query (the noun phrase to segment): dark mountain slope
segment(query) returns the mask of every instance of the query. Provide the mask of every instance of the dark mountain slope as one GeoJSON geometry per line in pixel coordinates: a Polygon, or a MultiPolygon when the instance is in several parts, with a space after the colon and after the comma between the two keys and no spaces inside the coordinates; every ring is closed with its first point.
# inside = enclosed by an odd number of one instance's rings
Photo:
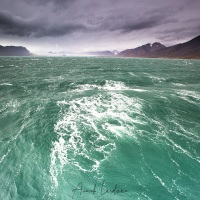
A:
{"type": "Polygon", "coordinates": [[[152,45],[149,43],[145,45],[143,45],[134,49],[128,49],[123,51],[118,54],[118,56],[127,57],[147,57],[149,53],[165,48],[166,48],[165,46],[157,42],[155,43],[152,44],[152,45]]]}
{"type": "Polygon", "coordinates": [[[180,44],[179,44],[159,50],[150,54],[149,53],[149,57],[156,57],[173,58],[190,58],[199,59],[200,57],[200,36],[197,37],[187,42],[180,44]]]}
{"type": "Polygon", "coordinates": [[[149,44],[144,45],[140,47],[138,47],[134,49],[128,49],[123,51],[118,54],[118,56],[125,57],[137,57],[156,58],[174,58],[193,59],[200,59],[200,36],[198,36],[187,42],[168,47],[166,47],[163,45],[159,43],[155,43],[151,45],[149,44]]]}
{"type": "Polygon", "coordinates": [[[0,45],[0,56],[31,56],[32,54],[24,47],[18,46],[20,47],[12,46],[5,46],[5,47],[0,45]]]}

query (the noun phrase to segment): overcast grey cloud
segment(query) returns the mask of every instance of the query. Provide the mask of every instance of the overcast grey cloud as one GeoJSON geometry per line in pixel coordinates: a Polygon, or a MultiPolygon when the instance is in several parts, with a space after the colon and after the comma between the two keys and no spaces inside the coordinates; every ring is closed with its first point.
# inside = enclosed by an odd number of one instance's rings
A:
{"type": "Polygon", "coordinates": [[[64,24],[66,23],[60,24],[56,24],[58,23],[52,24],[45,21],[26,20],[16,16],[11,15],[11,13],[2,11],[4,12],[0,12],[0,23],[2,28],[0,30],[2,34],[15,35],[19,36],[20,37],[26,36],[39,37],[43,37],[48,36],[55,37],[69,34],[78,31],[87,29],[81,24],[64,24]]]}
{"type": "Polygon", "coordinates": [[[199,15],[200,4],[200,0],[170,0],[166,1],[154,0],[100,0],[36,0],[19,0],[15,1],[11,0],[0,0],[0,33],[1,45],[24,45],[32,51],[36,52],[56,50],[58,51],[75,52],[113,49],[121,50],[138,46],[148,42],[153,42],[157,41],[162,42],[166,45],[171,45],[178,42],[182,42],[199,35],[200,27],[200,13],[199,15]]]}
{"type": "Polygon", "coordinates": [[[101,28],[104,30],[115,31],[119,30],[123,33],[129,32],[151,28],[155,27],[162,23],[166,17],[162,13],[162,11],[156,12],[158,11],[154,10],[150,12],[152,13],[147,12],[142,14],[142,15],[135,16],[132,14],[131,13],[128,17],[125,15],[117,15],[117,14],[107,17],[101,25],[101,28]]]}
{"type": "Polygon", "coordinates": [[[52,4],[54,7],[54,9],[52,10],[57,11],[59,9],[65,9],[75,2],[77,0],[24,0],[26,3],[34,5],[43,6],[47,6],[48,4],[52,4]]]}
{"type": "Polygon", "coordinates": [[[0,22],[1,26],[0,31],[1,34],[13,35],[22,36],[20,37],[26,36],[30,36],[33,32],[37,31],[37,29],[43,25],[40,21],[40,23],[36,23],[36,22],[30,20],[26,20],[18,16],[15,16],[10,13],[11,12],[5,11],[0,11],[0,22]]]}

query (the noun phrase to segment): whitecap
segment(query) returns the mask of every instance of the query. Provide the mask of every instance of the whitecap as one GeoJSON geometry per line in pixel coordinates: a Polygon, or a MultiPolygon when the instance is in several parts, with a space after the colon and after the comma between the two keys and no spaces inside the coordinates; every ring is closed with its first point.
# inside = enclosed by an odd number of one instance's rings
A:
{"type": "Polygon", "coordinates": [[[159,82],[160,83],[166,80],[167,79],[159,77],[153,76],[148,76],[149,78],[156,82],[159,82]]]}
{"type": "Polygon", "coordinates": [[[7,153],[2,156],[0,160],[0,165],[2,163],[5,158],[9,153],[11,150],[12,149],[8,149],[7,153]]]}
{"type": "Polygon", "coordinates": [[[96,90],[113,91],[132,91],[141,92],[145,92],[148,90],[138,88],[134,88],[126,86],[123,82],[118,81],[106,80],[105,85],[102,86],[90,84],[85,84],[77,87],[79,88],[76,89],[72,91],[82,92],[90,90],[96,90]]]}
{"type": "Polygon", "coordinates": [[[12,86],[14,84],[8,83],[4,83],[0,84],[0,85],[5,86],[12,86]]]}
{"type": "Polygon", "coordinates": [[[145,92],[149,90],[139,89],[130,89],[133,91],[141,92],[145,92]]]}
{"type": "Polygon", "coordinates": [[[130,72],[127,73],[132,76],[136,76],[134,73],[130,72]]]}
{"type": "Polygon", "coordinates": [[[172,83],[173,85],[178,86],[186,86],[184,84],[178,83],[172,83]]]}
{"type": "Polygon", "coordinates": [[[195,100],[199,101],[200,99],[200,94],[194,91],[184,90],[180,90],[182,91],[178,91],[177,93],[179,96],[181,98],[191,103],[194,103],[194,101],[195,100]],[[192,100],[191,97],[194,99],[194,100],[192,100]]]}

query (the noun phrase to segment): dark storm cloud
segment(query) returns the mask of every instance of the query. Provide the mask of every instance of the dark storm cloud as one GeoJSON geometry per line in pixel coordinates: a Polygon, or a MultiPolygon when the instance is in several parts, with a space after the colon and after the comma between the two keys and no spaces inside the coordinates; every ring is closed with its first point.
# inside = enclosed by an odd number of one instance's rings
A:
{"type": "Polygon", "coordinates": [[[126,19],[128,18],[123,19],[123,18],[120,19],[116,18],[112,18],[108,20],[107,20],[103,23],[102,23],[101,27],[103,30],[116,31],[121,31],[121,33],[131,32],[134,31],[141,30],[158,26],[161,22],[161,20],[157,17],[156,17],[149,16],[138,19],[134,19],[133,17],[131,17],[132,19],[126,19]]]}
{"type": "Polygon", "coordinates": [[[31,35],[31,33],[35,30],[33,29],[37,29],[37,26],[41,26],[41,24],[36,24],[33,22],[27,21],[19,17],[13,16],[11,13],[7,12],[3,12],[5,11],[1,12],[0,13],[0,32],[3,34],[14,35],[23,36],[27,36],[31,35]]]}
{"type": "Polygon", "coordinates": [[[47,36],[56,37],[65,35],[70,34],[74,32],[78,32],[81,31],[86,30],[86,27],[84,25],[78,24],[68,24],[64,25],[53,25],[55,26],[41,28],[35,35],[37,37],[42,37],[47,36]]]}
{"type": "MultiPolygon", "coordinates": [[[[139,31],[139,30],[155,28],[160,25],[164,22],[167,23],[175,20],[169,19],[168,20],[168,16],[171,11],[169,9],[164,11],[163,9],[152,9],[152,10],[144,12],[141,14],[130,13],[114,14],[108,16],[102,20],[97,24],[100,24],[100,30],[115,31],[120,31],[122,34],[134,31],[139,31]]],[[[95,24],[94,20],[93,19],[93,24],[95,24]]]]}
{"type": "Polygon", "coordinates": [[[143,20],[140,22],[135,23],[131,24],[126,24],[126,25],[122,27],[123,32],[130,32],[136,30],[140,30],[148,28],[151,28],[157,26],[159,24],[159,20],[157,19],[146,19],[148,20],[143,20]]]}
{"type": "Polygon", "coordinates": [[[49,4],[53,4],[56,8],[65,8],[69,6],[77,0],[22,0],[25,2],[31,4],[42,6],[49,4]]]}
{"type": "Polygon", "coordinates": [[[49,24],[45,21],[39,20],[25,20],[17,16],[10,15],[12,14],[8,12],[0,12],[0,33],[9,35],[26,36],[42,37],[46,36],[50,36],[55,37],[64,35],[72,33],[76,31],[80,31],[85,29],[84,25],[78,24],[61,24],[63,25],[55,24],[49,24]]]}

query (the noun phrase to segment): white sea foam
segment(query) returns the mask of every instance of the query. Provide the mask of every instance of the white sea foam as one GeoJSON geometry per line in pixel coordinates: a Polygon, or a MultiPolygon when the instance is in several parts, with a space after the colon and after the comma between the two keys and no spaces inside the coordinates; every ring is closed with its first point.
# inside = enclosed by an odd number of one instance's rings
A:
{"type": "Polygon", "coordinates": [[[176,189],[180,194],[185,196],[185,198],[186,196],[188,200],[189,199],[188,195],[184,192],[182,191],[184,191],[182,187],[178,185],[177,185],[176,181],[178,178],[176,180],[172,179],[173,184],[176,188],[176,189]]]}
{"type": "Polygon", "coordinates": [[[180,90],[182,91],[178,91],[177,93],[179,97],[189,102],[190,103],[194,103],[192,104],[196,103],[195,104],[197,103],[195,102],[200,100],[200,94],[194,91],[184,90],[180,90]]]}
{"type": "Polygon", "coordinates": [[[185,61],[184,59],[183,64],[188,65],[194,64],[190,61],[185,61]]]}
{"type": "Polygon", "coordinates": [[[168,137],[165,138],[173,145],[174,150],[178,152],[178,153],[182,153],[186,155],[192,159],[198,162],[199,164],[200,162],[200,160],[197,158],[193,157],[190,153],[191,152],[189,152],[178,144],[173,141],[173,140],[168,137]]]}
{"type": "Polygon", "coordinates": [[[12,149],[8,149],[7,153],[3,155],[0,159],[0,165],[2,163],[5,158],[9,153],[11,150],[12,149]]]}
{"type": "Polygon", "coordinates": [[[8,83],[4,83],[0,84],[0,85],[5,86],[12,86],[14,84],[8,83]]]}
{"type": "Polygon", "coordinates": [[[171,83],[176,86],[181,86],[179,87],[184,86],[186,85],[179,83],[178,83],[171,83]]]}
{"type": "Polygon", "coordinates": [[[152,75],[147,73],[142,73],[148,76],[147,77],[151,79],[155,82],[160,82],[158,83],[165,81],[166,79],[161,77],[153,76],[152,75]]]}
{"type": "Polygon", "coordinates": [[[128,72],[128,74],[130,74],[132,76],[138,76],[136,75],[132,72],[128,72]]]}
{"type": "Polygon", "coordinates": [[[143,92],[147,91],[149,90],[139,89],[135,88],[137,89],[131,89],[132,91],[143,92]]]}
{"type": "Polygon", "coordinates": [[[143,89],[138,88],[134,88],[126,86],[123,82],[118,81],[106,80],[106,81],[105,85],[102,86],[89,84],[85,84],[80,86],[76,89],[73,91],[83,92],[89,90],[98,90],[113,91],[128,90],[140,92],[143,92],[148,91],[143,89]]]}
{"type": "Polygon", "coordinates": [[[134,136],[134,124],[141,123],[136,119],[132,119],[131,115],[141,112],[142,102],[137,99],[128,97],[124,95],[110,92],[108,95],[95,95],[97,96],[79,98],[68,102],[66,101],[58,101],[58,105],[60,108],[60,120],[58,120],[54,127],[54,131],[58,136],[58,140],[52,143],[51,156],[51,164],[50,171],[52,179],[56,186],[58,186],[57,176],[61,173],[64,166],[68,164],[75,166],[80,170],[84,172],[94,172],[99,173],[99,167],[103,161],[107,158],[116,147],[114,138],[121,137],[127,137],[134,136]]]}
{"type": "Polygon", "coordinates": [[[183,97],[192,97],[198,100],[200,100],[200,94],[194,91],[182,90],[177,93],[183,97]]]}
{"type": "Polygon", "coordinates": [[[17,112],[18,108],[20,105],[19,101],[13,99],[12,98],[9,102],[4,105],[0,111],[0,112],[4,112],[4,114],[6,114],[10,112],[14,113],[17,112]]]}
{"type": "Polygon", "coordinates": [[[143,197],[144,196],[146,199],[151,200],[152,200],[147,194],[143,193],[141,193],[143,197]]]}
{"type": "Polygon", "coordinates": [[[181,125],[175,121],[173,119],[172,124],[173,122],[174,126],[179,128],[184,134],[177,132],[174,133],[183,137],[187,138],[187,140],[192,140],[192,142],[196,143],[200,143],[200,139],[199,141],[200,138],[197,133],[197,135],[196,135],[190,131],[187,130],[181,125]]]}
{"type": "Polygon", "coordinates": [[[172,190],[170,189],[161,177],[157,175],[154,171],[147,163],[144,158],[143,154],[141,154],[142,158],[142,159],[144,162],[144,163],[146,166],[151,172],[154,178],[158,180],[160,183],[167,191],[168,192],[173,195],[175,199],[179,199],[177,197],[172,194],[172,190]]]}

